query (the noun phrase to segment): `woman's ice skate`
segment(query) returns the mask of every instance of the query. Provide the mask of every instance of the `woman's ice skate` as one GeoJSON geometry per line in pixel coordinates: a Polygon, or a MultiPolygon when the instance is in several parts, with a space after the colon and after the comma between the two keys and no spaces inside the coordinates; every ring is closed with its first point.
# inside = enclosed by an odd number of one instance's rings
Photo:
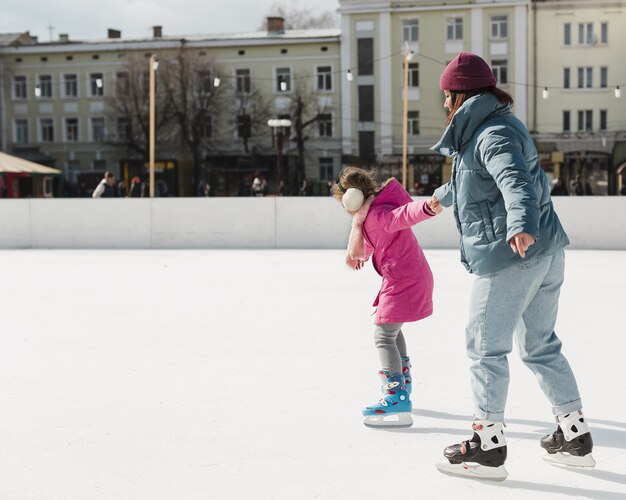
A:
{"type": "Polygon", "coordinates": [[[504,466],[507,455],[507,446],[503,431],[503,422],[494,422],[475,420],[473,424],[474,435],[471,439],[445,448],[444,455],[450,463],[437,464],[437,469],[447,475],[497,481],[503,481],[509,475],[504,466]]]}
{"type": "Polygon", "coordinates": [[[557,416],[556,418],[558,425],[557,430],[551,434],[547,435],[541,439],[541,445],[548,453],[543,459],[554,466],[590,469],[595,468],[595,461],[591,455],[593,444],[589,428],[580,410],[563,416],[557,416]]]}

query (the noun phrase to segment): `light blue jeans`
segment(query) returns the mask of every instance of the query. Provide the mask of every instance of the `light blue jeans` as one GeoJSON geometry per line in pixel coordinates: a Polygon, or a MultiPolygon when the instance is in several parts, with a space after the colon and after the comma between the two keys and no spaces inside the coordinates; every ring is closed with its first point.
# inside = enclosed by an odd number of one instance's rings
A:
{"type": "Polygon", "coordinates": [[[563,415],[581,409],[582,405],[576,381],[568,362],[561,352],[561,342],[554,331],[557,314],[560,289],[563,282],[565,257],[562,249],[553,255],[529,260],[492,274],[476,277],[471,294],[469,322],[466,331],[466,343],[467,355],[472,361],[470,371],[475,417],[495,422],[503,421],[509,382],[509,370],[507,356],[511,351],[514,334],[518,345],[521,359],[535,374],[542,390],[552,404],[554,415],[563,415]]]}

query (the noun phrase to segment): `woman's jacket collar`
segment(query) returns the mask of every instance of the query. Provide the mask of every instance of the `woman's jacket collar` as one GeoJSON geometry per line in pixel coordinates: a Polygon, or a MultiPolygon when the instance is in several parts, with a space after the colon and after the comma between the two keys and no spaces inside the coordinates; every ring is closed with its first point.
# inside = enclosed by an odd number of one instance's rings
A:
{"type": "Polygon", "coordinates": [[[438,143],[429,149],[446,156],[453,156],[462,150],[464,145],[471,139],[478,128],[492,115],[508,112],[511,107],[509,104],[500,104],[497,99],[492,93],[488,92],[470,97],[456,112],[451,122],[447,127],[438,143]]]}

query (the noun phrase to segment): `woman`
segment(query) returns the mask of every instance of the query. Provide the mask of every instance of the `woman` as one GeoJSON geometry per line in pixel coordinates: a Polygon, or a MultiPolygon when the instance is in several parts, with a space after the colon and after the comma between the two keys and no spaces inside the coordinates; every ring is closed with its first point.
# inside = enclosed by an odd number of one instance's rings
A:
{"type": "Polygon", "coordinates": [[[438,465],[439,470],[448,474],[503,480],[507,475],[504,465],[507,447],[503,431],[503,421],[509,378],[507,355],[512,351],[512,336],[516,333],[521,359],[535,374],[543,391],[550,401],[558,424],[557,431],[541,439],[541,446],[548,451],[546,461],[565,466],[593,467],[591,434],[581,412],[582,405],[576,381],[569,364],[561,352],[561,343],[554,331],[560,290],[564,274],[564,248],[569,242],[552,205],[549,182],[540,166],[536,149],[526,128],[511,112],[513,97],[496,87],[496,81],[487,63],[477,55],[462,52],[449,63],[440,77],[440,88],[444,91],[448,125],[441,139],[432,149],[441,154],[453,157],[452,180],[435,191],[433,198],[445,207],[452,205],[461,240],[461,261],[469,272],[476,275],[471,295],[469,320],[466,330],[467,355],[472,361],[470,368],[475,417],[472,438],[444,449],[444,455],[450,463],[438,465]]]}

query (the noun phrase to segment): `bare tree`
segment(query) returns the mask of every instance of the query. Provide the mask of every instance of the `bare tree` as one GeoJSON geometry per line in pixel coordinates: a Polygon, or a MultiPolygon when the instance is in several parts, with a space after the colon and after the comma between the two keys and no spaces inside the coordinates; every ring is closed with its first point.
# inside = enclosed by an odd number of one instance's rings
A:
{"type": "Polygon", "coordinates": [[[292,123],[292,132],[291,139],[295,144],[297,153],[296,160],[296,178],[297,186],[300,186],[305,176],[306,169],[305,158],[305,143],[310,139],[312,126],[319,120],[321,112],[318,102],[314,93],[309,84],[310,79],[303,75],[296,74],[294,81],[294,88],[291,98],[291,104],[290,111],[292,123]]]}
{"type": "MultiPolygon", "coordinates": [[[[270,10],[268,16],[281,17],[285,20],[285,29],[294,30],[306,29],[333,28],[337,27],[339,20],[337,14],[329,11],[318,12],[310,7],[303,7],[292,2],[288,3],[283,0],[276,0],[270,10]]],[[[265,23],[260,29],[266,29],[265,23]]]]}
{"type": "MultiPolygon", "coordinates": [[[[145,161],[149,161],[149,60],[142,56],[129,56],[121,69],[116,74],[114,91],[106,97],[106,113],[110,122],[114,124],[116,131],[108,134],[106,142],[116,147],[121,157],[136,158],[145,161]]],[[[157,72],[156,77],[155,108],[155,139],[158,144],[167,144],[171,135],[171,124],[169,103],[162,86],[162,73],[157,72]]]]}
{"type": "Polygon", "coordinates": [[[221,121],[227,107],[226,95],[229,89],[229,82],[224,77],[225,71],[213,62],[205,57],[192,54],[190,50],[182,48],[166,61],[170,68],[164,79],[165,91],[175,124],[176,131],[183,153],[191,163],[191,171],[187,178],[185,192],[190,192],[204,177],[204,157],[215,141],[215,131],[221,121]]]}
{"type": "Polygon", "coordinates": [[[265,95],[261,89],[253,85],[248,78],[240,78],[238,75],[237,79],[235,95],[236,119],[236,125],[237,135],[242,142],[246,154],[250,154],[251,149],[250,142],[262,142],[267,137],[268,131],[267,121],[271,114],[271,106],[269,98],[265,95]]]}

